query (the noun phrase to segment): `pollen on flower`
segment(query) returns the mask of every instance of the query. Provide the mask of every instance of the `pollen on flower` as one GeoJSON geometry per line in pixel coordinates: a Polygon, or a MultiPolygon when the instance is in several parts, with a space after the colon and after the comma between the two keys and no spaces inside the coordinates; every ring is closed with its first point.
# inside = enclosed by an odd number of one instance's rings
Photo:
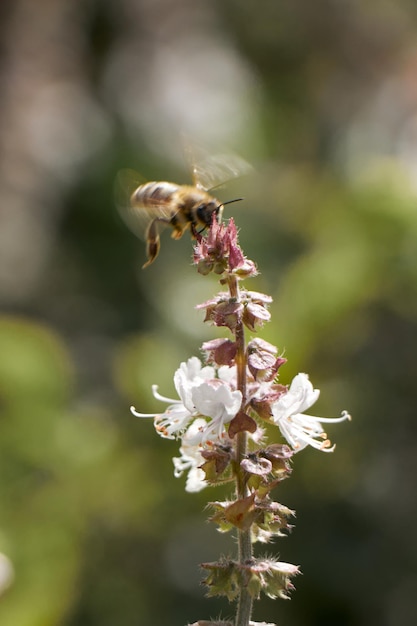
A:
{"type": "MultiPolygon", "coordinates": [[[[330,440],[328,439],[327,439],[321,444],[320,449],[322,449],[322,450],[330,448],[331,446],[332,445],[330,440]]],[[[335,445],[334,444],[333,449],[335,448],[335,445]]]]}

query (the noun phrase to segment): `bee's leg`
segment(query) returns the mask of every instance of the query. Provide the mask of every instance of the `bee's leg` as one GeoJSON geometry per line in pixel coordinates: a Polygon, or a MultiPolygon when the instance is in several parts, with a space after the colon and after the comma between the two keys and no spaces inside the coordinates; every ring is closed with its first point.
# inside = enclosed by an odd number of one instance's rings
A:
{"type": "Polygon", "coordinates": [[[190,226],[190,230],[192,238],[195,239],[198,237],[198,231],[197,231],[194,223],[191,223],[190,226]]]}
{"type": "Polygon", "coordinates": [[[160,239],[158,226],[158,222],[169,223],[169,221],[163,218],[156,218],[151,221],[149,225],[146,233],[147,249],[147,260],[142,267],[142,269],[147,267],[155,260],[159,253],[160,247],[160,239]]]}
{"type": "MultiPolygon", "coordinates": [[[[177,240],[181,238],[184,232],[184,229],[178,226],[173,226],[173,230],[171,236],[173,239],[177,240]]],[[[171,224],[172,226],[172,221],[171,224]]]]}
{"type": "Polygon", "coordinates": [[[187,222],[184,222],[182,215],[180,211],[179,211],[173,215],[169,221],[169,223],[173,230],[171,234],[172,238],[177,240],[181,238],[183,234],[187,227],[187,222]]]}
{"type": "Polygon", "coordinates": [[[201,230],[197,230],[195,224],[191,224],[190,229],[192,238],[198,240],[196,241],[200,241],[201,239],[201,234],[205,232],[207,228],[205,225],[201,230]]]}

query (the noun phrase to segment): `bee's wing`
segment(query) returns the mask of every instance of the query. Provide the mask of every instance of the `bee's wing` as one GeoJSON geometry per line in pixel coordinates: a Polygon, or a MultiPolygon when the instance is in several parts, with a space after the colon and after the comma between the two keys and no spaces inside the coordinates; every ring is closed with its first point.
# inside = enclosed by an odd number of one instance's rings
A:
{"type": "Polygon", "coordinates": [[[238,155],[225,153],[211,155],[193,148],[187,147],[187,155],[191,165],[192,171],[193,181],[196,187],[207,190],[212,190],[222,185],[232,179],[248,174],[253,168],[247,161],[238,155]]]}
{"type": "MultiPolygon", "coordinates": [[[[129,169],[122,169],[117,174],[115,182],[115,201],[119,212],[123,220],[132,232],[140,238],[145,240],[148,225],[154,218],[161,217],[169,219],[170,215],[169,207],[165,204],[157,202],[151,203],[147,206],[132,202],[132,196],[136,189],[147,182],[140,174],[133,170],[129,169]]],[[[161,222],[160,227],[164,227],[161,222]]]]}

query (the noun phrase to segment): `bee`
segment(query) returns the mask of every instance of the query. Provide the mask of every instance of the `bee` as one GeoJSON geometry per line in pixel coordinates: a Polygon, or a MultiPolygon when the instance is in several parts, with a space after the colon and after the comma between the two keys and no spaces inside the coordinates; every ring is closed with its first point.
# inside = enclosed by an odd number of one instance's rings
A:
{"type": "Polygon", "coordinates": [[[194,164],[192,168],[193,185],[185,185],[162,181],[154,181],[138,184],[138,175],[131,170],[123,170],[119,172],[116,181],[116,202],[123,218],[131,229],[140,236],[142,232],[137,229],[145,222],[145,236],[147,247],[147,260],[141,268],[147,268],[158,256],[160,248],[160,230],[167,225],[172,228],[171,238],[179,240],[188,229],[193,239],[198,238],[203,231],[211,225],[214,215],[220,221],[223,207],[228,204],[242,199],[238,198],[225,202],[221,202],[210,194],[210,190],[220,186],[232,178],[242,175],[250,168],[249,164],[238,156],[230,155],[205,158],[204,162],[194,164]]]}

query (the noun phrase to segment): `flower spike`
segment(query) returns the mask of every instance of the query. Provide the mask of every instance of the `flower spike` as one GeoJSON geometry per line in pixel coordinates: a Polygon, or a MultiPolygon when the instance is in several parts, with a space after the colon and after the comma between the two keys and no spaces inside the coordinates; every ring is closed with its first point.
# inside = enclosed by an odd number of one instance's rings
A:
{"type": "MultiPolygon", "coordinates": [[[[255,263],[246,258],[238,242],[238,232],[233,218],[227,223],[217,221],[215,212],[210,226],[205,234],[195,233],[194,263],[200,275],[217,274],[223,290],[195,308],[205,311],[205,322],[224,329],[225,336],[205,341],[201,347],[206,363],[195,357],[181,363],[173,376],[177,399],[161,395],[156,384],[151,387],[155,399],[168,405],[161,413],[141,413],[131,406],[132,415],[142,418],[153,417],[156,431],[163,438],[180,440],[179,456],[173,458],[175,478],[186,474],[186,491],[192,493],[201,492],[205,487],[235,482],[234,499],[210,503],[212,514],[209,520],[217,525],[220,532],[234,531],[238,539],[238,560],[223,558],[216,562],[203,564],[209,595],[224,595],[231,601],[238,600],[235,624],[242,626],[274,626],[264,623],[251,621],[252,603],[263,593],[272,598],[288,598],[293,588],[292,579],[300,572],[297,566],[268,557],[254,558],[252,548],[254,542],[266,543],[291,531],[295,512],[284,505],[272,500],[272,491],[284,480],[290,477],[294,455],[309,447],[325,452],[332,452],[335,448],[323,428],[323,424],[335,424],[351,419],[346,410],[338,418],[322,418],[306,413],[319,398],[320,390],[314,388],[306,373],[298,373],[288,387],[280,382],[279,376],[286,360],[274,345],[255,336],[246,341],[245,333],[255,334],[272,317],[268,309],[272,299],[269,295],[241,288],[241,280],[257,274],[255,263]],[[276,425],[285,441],[268,443],[263,425],[276,425]]],[[[198,620],[193,626],[232,626],[232,622],[198,620]]]]}

